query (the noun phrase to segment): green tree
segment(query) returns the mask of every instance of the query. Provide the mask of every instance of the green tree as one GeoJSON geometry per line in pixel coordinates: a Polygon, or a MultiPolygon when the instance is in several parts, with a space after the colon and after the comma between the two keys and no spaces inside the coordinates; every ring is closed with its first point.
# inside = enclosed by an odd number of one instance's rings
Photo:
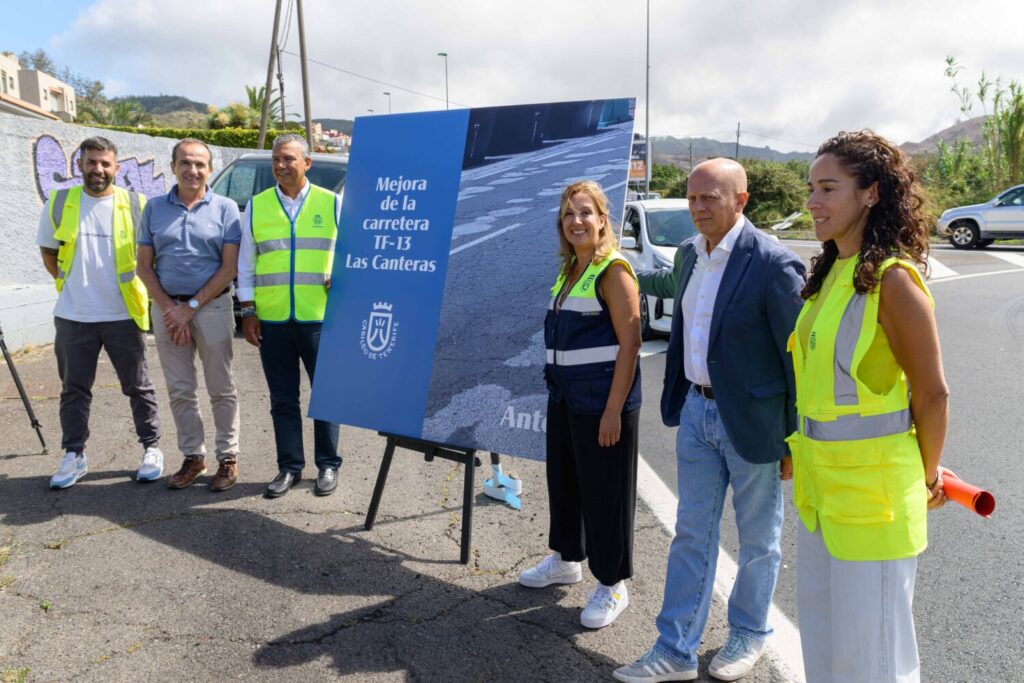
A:
{"type": "Polygon", "coordinates": [[[133,127],[150,124],[152,119],[139,102],[129,99],[117,99],[98,104],[86,103],[79,105],[79,117],[80,121],[112,126],[128,126],[133,127]]]}
{"type": "Polygon", "coordinates": [[[653,163],[651,177],[651,191],[659,193],[663,196],[667,196],[668,190],[682,178],[685,179],[685,172],[673,165],[669,164],[661,164],[653,163]]]}
{"type": "Polygon", "coordinates": [[[57,65],[43,48],[38,48],[34,51],[30,52],[26,50],[19,53],[18,60],[22,67],[27,70],[38,70],[55,76],[57,72],[57,65]]]}
{"type": "Polygon", "coordinates": [[[783,163],[756,159],[744,159],[740,161],[747,172],[749,197],[745,212],[748,218],[757,226],[766,228],[795,212],[802,211],[807,197],[807,180],[809,173],[809,166],[807,162],[791,160],[783,163]]]}
{"type": "MultiPolygon", "coordinates": [[[[257,126],[261,115],[265,93],[265,86],[258,86],[260,87],[245,85],[248,102],[248,107],[256,113],[257,126]]],[[[275,96],[276,92],[272,87],[268,113],[268,118],[269,122],[276,122],[281,120],[281,96],[275,96]]]]}

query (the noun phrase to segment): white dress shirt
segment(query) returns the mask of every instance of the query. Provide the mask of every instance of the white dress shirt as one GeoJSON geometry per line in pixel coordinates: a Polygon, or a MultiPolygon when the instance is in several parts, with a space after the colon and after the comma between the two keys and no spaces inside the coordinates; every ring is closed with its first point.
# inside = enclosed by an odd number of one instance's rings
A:
{"type": "Polygon", "coordinates": [[[742,215],[709,255],[707,238],[699,233],[694,243],[697,258],[681,302],[685,339],[684,371],[686,378],[692,383],[711,387],[707,359],[711,322],[716,298],[728,260],[744,224],[742,215]]]}
{"type": "MultiPolygon", "coordinates": [[[[240,301],[254,301],[254,284],[257,255],[251,220],[251,198],[241,216],[242,236],[239,253],[237,273],[237,296],[240,301]]],[[[293,223],[299,213],[310,190],[310,184],[307,180],[295,199],[289,198],[281,189],[279,185],[274,187],[286,213],[293,223]]],[[[335,204],[336,222],[340,225],[340,200],[336,195],[335,204]]]]}

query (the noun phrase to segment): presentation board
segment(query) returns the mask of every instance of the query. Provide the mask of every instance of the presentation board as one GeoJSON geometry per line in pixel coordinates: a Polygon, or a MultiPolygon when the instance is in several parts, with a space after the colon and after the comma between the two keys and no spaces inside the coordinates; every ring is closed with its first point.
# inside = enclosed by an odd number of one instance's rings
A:
{"type": "Polygon", "coordinates": [[[544,459],[547,393],[543,377],[544,362],[543,321],[559,265],[557,227],[560,192],[571,182],[585,178],[601,183],[611,201],[613,229],[620,229],[633,133],[634,99],[616,99],[483,108],[356,118],[332,276],[309,412],[315,418],[466,448],[537,459],[544,459]]]}

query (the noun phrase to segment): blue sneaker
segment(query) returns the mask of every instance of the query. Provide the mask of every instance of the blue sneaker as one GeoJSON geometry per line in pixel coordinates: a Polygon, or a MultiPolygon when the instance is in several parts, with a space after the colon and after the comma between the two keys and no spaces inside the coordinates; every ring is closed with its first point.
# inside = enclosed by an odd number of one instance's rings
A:
{"type": "Polygon", "coordinates": [[[765,646],[765,641],[751,638],[737,634],[730,633],[726,643],[714,657],[709,667],[709,674],[714,678],[725,681],[736,681],[750,672],[762,654],[765,646]]]}
{"type": "Polygon", "coordinates": [[[88,472],[87,458],[85,454],[78,454],[72,451],[68,451],[63,457],[57,471],[50,479],[50,487],[54,489],[62,489],[67,488],[73,485],[88,472]]]}
{"type": "Polygon", "coordinates": [[[614,678],[625,683],[659,683],[665,681],[686,681],[698,679],[698,672],[696,666],[690,667],[666,656],[658,652],[653,647],[633,663],[616,669],[613,673],[614,678]]]}

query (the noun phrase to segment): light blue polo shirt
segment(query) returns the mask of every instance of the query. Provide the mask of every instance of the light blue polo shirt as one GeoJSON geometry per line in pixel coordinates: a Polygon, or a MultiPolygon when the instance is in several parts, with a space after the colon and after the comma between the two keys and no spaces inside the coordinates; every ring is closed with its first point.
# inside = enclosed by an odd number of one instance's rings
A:
{"type": "Polygon", "coordinates": [[[155,272],[164,291],[170,295],[192,295],[202,288],[220,267],[223,244],[239,244],[241,239],[240,217],[237,205],[233,200],[214,193],[208,187],[203,198],[189,210],[179,199],[176,184],[168,194],[153,199],[146,203],[142,215],[138,244],[152,246],[155,253],[155,272]]]}

